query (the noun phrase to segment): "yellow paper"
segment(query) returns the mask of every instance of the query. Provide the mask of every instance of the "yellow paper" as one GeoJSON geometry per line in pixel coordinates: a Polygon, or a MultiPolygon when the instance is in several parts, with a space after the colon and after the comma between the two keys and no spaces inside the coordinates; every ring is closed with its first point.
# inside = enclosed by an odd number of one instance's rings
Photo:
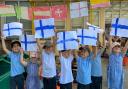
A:
{"type": "Polygon", "coordinates": [[[110,2],[110,0],[90,0],[90,1],[92,5],[97,4],[106,3],[110,2]]]}
{"type": "Polygon", "coordinates": [[[91,6],[93,8],[101,7],[105,7],[110,6],[110,0],[90,0],[91,6]]]}

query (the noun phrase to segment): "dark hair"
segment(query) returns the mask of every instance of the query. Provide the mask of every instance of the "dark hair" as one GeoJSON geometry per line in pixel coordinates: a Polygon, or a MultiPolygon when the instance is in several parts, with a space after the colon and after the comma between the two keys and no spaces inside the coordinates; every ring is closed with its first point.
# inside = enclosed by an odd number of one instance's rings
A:
{"type": "Polygon", "coordinates": [[[65,52],[67,50],[61,50],[61,52],[65,52]]]}
{"type": "Polygon", "coordinates": [[[21,48],[21,43],[19,41],[15,41],[11,43],[11,48],[13,48],[14,44],[18,44],[21,48]]]}
{"type": "Polygon", "coordinates": [[[87,51],[89,54],[89,56],[91,52],[89,48],[90,47],[80,47],[79,50],[82,51],[87,51]]]}
{"type": "Polygon", "coordinates": [[[83,47],[80,47],[79,49],[80,51],[83,50],[83,47]]]}

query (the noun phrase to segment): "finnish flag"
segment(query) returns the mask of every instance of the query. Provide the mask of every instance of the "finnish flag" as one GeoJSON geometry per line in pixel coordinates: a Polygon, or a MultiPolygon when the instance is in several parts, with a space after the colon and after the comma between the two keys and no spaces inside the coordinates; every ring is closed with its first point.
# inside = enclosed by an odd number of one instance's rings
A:
{"type": "Polygon", "coordinates": [[[79,45],[78,46],[77,35],[76,31],[64,31],[66,32],[61,32],[57,33],[57,39],[58,37],[57,44],[57,50],[60,50],[58,51],[63,50],[67,50],[74,49],[78,49],[79,45]]]}
{"type": "Polygon", "coordinates": [[[4,37],[13,36],[21,36],[22,34],[23,24],[18,22],[13,22],[5,24],[4,23],[3,30],[3,35],[4,37]]]}
{"type": "Polygon", "coordinates": [[[110,35],[115,36],[123,37],[127,37],[128,39],[128,19],[124,18],[114,18],[113,20],[112,18],[111,30],[110,35]]]}
{"type": "Polygon", "coordinates": [[[44,19],[36,20],[34,21],[35,31],[35,38],[49,38],[55,36],[54,27],[54,18],[50,18],[48,19],[44,19]]]}

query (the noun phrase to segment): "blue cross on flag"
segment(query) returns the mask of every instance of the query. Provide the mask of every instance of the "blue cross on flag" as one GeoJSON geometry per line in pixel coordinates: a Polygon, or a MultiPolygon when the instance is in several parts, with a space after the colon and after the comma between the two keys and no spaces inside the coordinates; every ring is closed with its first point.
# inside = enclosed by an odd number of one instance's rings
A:
{"type": "Polygon", "coordinates": [[[37,45],[36,40],[34,36],[35,35],[25,35],[27,34],[23,35],[20,37],[21,47],[26,51],[37,51],[37,45]]]}
{"type": "Polygon", "coordinates": [[[89,45],[96,46],[97,38],[97,32],[93,30],[89,29],[78,29],[77,32],[77,36],[80,44],[85,45],[89,45]]]}
{"type": "Polygon", "coordinates": [[[55,36],[54,27],[54,18],[50,18],[48,19],[35,20],[34,22],[35,28],[35,38],[49,38],[55,36]]]}
{"type": "Polygon", "coordinates": [[[128,19],[124,18],[114,18],[113,20],[112,18],[111,30],[110,35],[115,36],[124,37],[128,37],[128,19]]]}
{"type": "Polygon", "coordinates": [[[76,31],[67,31],[65,32],[61,32],[57,33],[57,39],[58,37],[57,44],[57,50],[61,51],[62,50],[76,49],[78,49],[78,45],[79,47],[77,39],[77,35],[76,31]]]}
{"type": "Polygon", "coordinates": [[[4,37],[13,36],[21,36],[22,34],[23,24],[18,22],[13,22],[5,24],[4,23],[3,32],[4,37]]]}

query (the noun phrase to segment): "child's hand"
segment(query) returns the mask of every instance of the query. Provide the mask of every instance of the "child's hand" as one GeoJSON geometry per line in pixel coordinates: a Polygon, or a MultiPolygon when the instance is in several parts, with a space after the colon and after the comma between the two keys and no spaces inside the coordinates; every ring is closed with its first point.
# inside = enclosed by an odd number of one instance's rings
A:
{"type": "Polygon", "coordinates": [[[23,54],[24,52],[23,48],[20,48],[20,53],[23,54]]]}
{"type": "Polygon", "coordinates": [[[2,36],[1,35],[1,39],[6,39],[6,37],[2,36]]]}
{"type": "Polygon", "coordinates": [[[75,40],[79,43],[81,41],[78,39],[75,40]]]}

